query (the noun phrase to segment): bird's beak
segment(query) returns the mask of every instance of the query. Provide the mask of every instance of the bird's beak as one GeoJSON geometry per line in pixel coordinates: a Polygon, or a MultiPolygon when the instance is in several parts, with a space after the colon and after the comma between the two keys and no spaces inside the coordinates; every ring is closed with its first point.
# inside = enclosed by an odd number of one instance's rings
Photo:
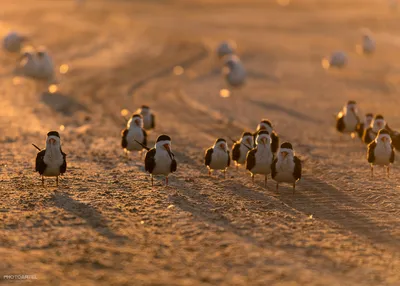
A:
{"type": "Polygon", "coordinates": [[[262,138],[261,140],[264,145],[266,144],[266,138],[262,138]]]}
{"type": "Polygon", "coordinates": [[[48,140],[49,144],[54,145],[56,142],[57,141],[53,138],[51,138],[48,140]]]}
{"type": "Polygon", "coordinates": [[[265,130],[266,128],[266,127],[262,125],[263,126],[260,126],[259,130],[265,130]]]}
{"type": "Polygon", "coordinates": [[[221,144],[219,145],[221,149],[225,151],[225,144],[221,144]]]}
{"type": "Polygon", "coordinates": [[[385,142],[387,141],[387,137],[383,137],[381,138],[382,142],[386,143],[385,142]]]}
{"type": "Polygon", "coordinates": [[[380,129],[382,127],[382,123],[381,122],[377,122],[377,125],[380,129]]]}
{"type": "Polygon", "coordinates": [[[140,124],[140,120],[136,119],[138,120],[135,120],[135,123],[138,127],[140,124]]]}
{"type": "Polygon", "coordinates": [[[282,153],[281,151],[281,155],[284,157],[282,158],[286,158],[286,157],[288,154],[288,152],[284,151],[282,153]]]}
{"type": "Polygon", "coordinates": [[[172,153],[173,152],[171,152],[169,144],[164,144],[163,147],[165,148],[169,155],[172,161],[173,158],[172,153]]]}

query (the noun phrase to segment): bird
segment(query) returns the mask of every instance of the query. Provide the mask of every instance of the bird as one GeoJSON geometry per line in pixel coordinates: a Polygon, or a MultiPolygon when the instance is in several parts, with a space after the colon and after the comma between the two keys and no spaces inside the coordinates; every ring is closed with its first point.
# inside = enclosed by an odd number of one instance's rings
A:
{"type": "Polygon", "coordinates": [[[364,132],[371,124],[374,117],[375,116],[371,113],[367,113],[364,118],[364,121],[359,123],[357,126],[356,131],[360,139],[362,139],[364,132]]]}
{"type": "Polygon", "coordinates": [[[31,51],[27,50],[28,51],[24,51],[18,61],[17,72],[21,74],[25,77],[32,78],[36,78],[38,68],[38,64],[36,56],[36,54],[31,51]]]}
{"type": "Polygon", "coordinates": [[[365,129],[363,135],[362,139],[364,143],[368,145],[370,143],[375,139],[379,131],[387,127],[387,124],[383,116],[379,114],[377,114],[374,118],[369,127],[365,129]]]}
{"type": "Polygon", "coordinates": [[[66,172],[67,165],[66,158],[66,154],[61,150],[60,136],[57,131],[51,131],[47,133],[46,148],[42,150],[40,148],[33,144],[32,145],[39,150],[39,153],[37,154],[36,161],[35,171],[39,173],[42,177],[42,186],[44,186],[44,177],[56,177],[56,184],[58,187],[58,177],[66,172]]]}
{"type": "Polygon", "coordinates": [[[230,55],[235,53],[235,47],[232,45],[227,41],[224,41],[220,43],[220,44],[217,48],[217,55],[219,58],[223,58],[225,56],[230,55]]]}
{"type": "Polygon", "coordinates": [[[169,181],[168,177],[170,173],[176,172],[177,168],[177,162],[174,155],[171,150],[171,140],[170,136],[164,134],[159,136],[158,135],[154,148],[149,149],[145,157],[145,170],[151,174],[151,185],[154,186],[153,177],[155,175],[165,175],[165,180],[166,186],[168,186],[169,181]]]}
{"type": "Polygon", "coordinates": [[[260,123],[258,125],[255,133],[254,134],[254,141],[257,134],[257,132],[261,130],[267,130],[270,135],[271,139],[271,151],[275,154],[277,151],[279,147],[279,141],[280,141],[279,137],[275,131],[274,130],[271,122],[267,119],[262,119],[260,123]]]}
{"type": "Polygon", "coordinates": [[[226,140],[222,138],[218,138],[213,146],[206,150],[205,155],[205,164],[207,167],[209,171],[208,172],[209,176],[211,176],[211,171],[214,170],[222,170],[224,173],[224,178],[226,178],[226,170],[230,165],[230,152],[229,152],[226,140]]]}
{"type": "Polygon", "coordinates": [[[375,139],[368,145],[367,156],[368,163],[370,163],[371,171],[371,177],[373,177],[373,171],[374,165],[382,166],[386,166],[386,171],[388,178],[390,171],[390,164],[394,163],[395,158],[395,154],[390,135],[388,130],[380,129],[375,139]]]}
{"type": "Polygon", "coordinates": [[[273,161],[274,156],[271,150],[271,138],[267,130],[261,130],[257,132],[256,143],[256,147],[251,150],[247,153],[246,162],[246,168],[251,174],[253,184],[254,182],[254,178],[255,174],[260,174],[264,175],[265,179],[265,188],[267,185],[267,177],[271,172],[271,165],[273,161]]]}
{"type": "Polygon", "coordinates": [[[19,34],[17,32],[11,31],[13,32],[10,32],[4,37],[3,42],[3,48],[7,51],[11,53],[19,53],[21,50],[23,46],[23,44],[27,39],[27,37],[19,34]]]}
{"type": "Polygon", "coordinates": [[[277,156],[272,163],[271,168],[271,172],[272,178],[277,182],[276,186],[276,190],[278,191],[280,182],[293,183],[293,195],[295,191],[296,182],[301,179],[302,171],[302,165],[301,161],[295,154],[291,143],[287,142],[281,143],[281,145],[277,156]]]}
{"type": "Polygon", "coordinates": [[[143,118],[144,128],[146,130],[150,130],[155,128],[155,115],[151,112],[150,107],[146,105],[142,105],[137,112],[137,113],[141,114],[143,118]]]}
{"type": "Polygon", "coordinates": [[[140,156],[142,157],[144,147],[140,144],[147,145],[147,133],[143,126],[143,119],[141,114],[134,113],[128,121],[125,129],[121,133],[122,140],[121,141],[121,145],[127,157],[130,151],[136,151],[140,152],[140,156]]]}
{"type": "Polygon", "coordinates": [[[346,66],[348,61],[346,53],[345,53],[341,51],[335,51],[337,52],[333,52],[329,58],[330,59],[325,58],[324,60],[323,58],[322,64],[324,68],[328,68],[333,67],[338,68],[342,68],[346,66]]]}
{"type": "Polygon", "coordinates": [[[254,148],[254,141],[253,134],[250,132],[243,132],[243,133],[240,140],[238,141],[234,141],[234,143],[232,147],[232,159],[235,163],[238,170],[239,165],[245,164],[246,160],[247,152],[253,148],[254,148]]]}
{"type": "Polygon", "coordinates": [[[376,45],[375,41],[372,37],[371,35],[365,34],[364,34],[362,38],[362,52],[365,54],[371,54],[375,51],[376,45]]]}
{"type": "Polygon", "coordinates": [[[38,79],[45,80],[50,83],[54,81],[55,79],[54,66],[52,58],[44,47],[39,47],[36,53],[36,57],[37,67],[36,76],[34,76],[38,79]]]}
{"type": "Polygon", "coordinates": [[[241,61],[238,56],[234,55],[229,55],[225,61],[223,70],[223,74],[227,83],[231,86],[234,87],[239,87],[243,85],[245,83],[246,79],[246,71],[241,61]]]}
{"type": "Polygon", "coordinates": [[[358,125],[360,121],[359,119],[357,105],[355,101],[351,100],[347,102],[347,103],[343,108],[343,110],[339,112],[336,118],[336,129],[341,133],[350,133],[353,137],[354,131],[355,133],[357,129],[357,125],[358,125]]]}

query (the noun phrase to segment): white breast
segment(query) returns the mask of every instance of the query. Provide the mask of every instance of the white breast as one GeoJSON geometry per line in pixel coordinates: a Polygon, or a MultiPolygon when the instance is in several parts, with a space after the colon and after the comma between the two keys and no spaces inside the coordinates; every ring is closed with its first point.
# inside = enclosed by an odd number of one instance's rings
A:
{"type": "Polygon", "coordinates": [[[60,168],[64,161],[62,154],[59,148],[55,147],[50,147],[46,149],[46,150],[44,158],[44,163],[46,164],[46,168],[43,175],[46,176],[59,176],[60,174],[60,168]]]}
{"type": "Polygon", "coordinates": [[[144,135],[142,129],[138,127],[134,127],[136,128],[131,128],[128,132],[126,139],[127,139],[128,144],[126,149],[130,151],[140,151],[144,148],[136,142],[134,141],[136,140],[142,143],[144,140],[144,135]]]}
{"type": "Polygon", "coordinates": [[[240,146],[240,154],[239,158],[237,162],[240,164],[244,164],[246,159],[247,154],[249,150],[249,149],[242,144],[240,146]]]}
{"type": "Polygon", "coordinates": [[[357,118],[355,114],[351,112],[348,112],[344,117],[344,121],[345,127],[344,131],[347,132],[351,132],[355,131],[356,127],[358,123],[358,122],[357,118]]]}
{"type": "Polygon", "coordinates": [[[155,157],[155,167],[153,171],[153,175],[167,175],[170,173],[171,167],[171,163],[172,161],[167,151],[165,150],[156,150],[155,157]]]}
{"type": "Polygon", "coordinates": [[[389,162],[392,151],[390,144],[383,144],[380,142],[378,142],[376,146],[374,151],[375,159],[374,165],[387,165],[391,162],[389,162]]]}
{"type": "Polygon", "coordinates": [[[38,61],[37,73],[37,77],[43,79],[52,80],[54,76],[54,68],[53,63],[50,57],[48,56],[44,56],[43,58],[38,61]]]}
{"type": "Polygon", "coordinates": [[[262,148],[258,147],[258,149],[255,155],[255,167],[250,171],[254,174],[264,174],[266,175],[271,173],[271,166],[273,158],[273,155],[270,149],[271,148],[262,148]]]}
{"type": "Polygon", "coordinates": [[[228,153],[221,150],[218,149],[220,148],[214,148],[212,155],[211,162],[209,168],[215,170],[224,170],[227,168],[228,158],[228,153]]]}
{"type": "Polygon", "coordinates": [[[294,163],[293,158],[288,157],[284,160],[279,160],[276,164],[276,169],[277,173],[274,179],[275,181],[280,182],[286,182],[291,183],[295,182],[295,179],[293,175],[294,171],[295,164],[294,163]]]}

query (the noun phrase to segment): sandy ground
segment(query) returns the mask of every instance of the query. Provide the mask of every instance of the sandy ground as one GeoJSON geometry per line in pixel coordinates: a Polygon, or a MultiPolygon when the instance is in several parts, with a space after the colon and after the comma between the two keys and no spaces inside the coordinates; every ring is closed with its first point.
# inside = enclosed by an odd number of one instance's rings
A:
{"type": "Polygon", "coordinates": [[[29,80],[15,86],[12,81],[15,59],[2,52],[0,58],[0,155],[0,284],[17,284],[25,281],[5,281],[2,275],[21,274],[36,275],[37,280],[28,280],[34,285],[400,285],[400,185],[399,162],[394,164],[392,177],[386,180],[383,169],[377,168],[375,180],[370,178],[364,146],[357,140],[339,137],[333,127],[333,116],[349,98],[356,100],[363,112],[383,113],[391,126],[400,130],[400,99],[399,12],[390,10],[385,1],[321,1],[301,0],[283,8],[272,1],[239,0],[229,1],[90,1],[78,8],[73,1],[3,0],[0,29],[2,35],[12,28],[30,35],[33,45],[47,45],[58,65],[67,63],[71,70],[60,78],[60,92],[53,94],[35,92],[35,84],[29,80]],[[261,117],[271,119],[282,139],[292,142],[297,153],[304,161],[304,176],[294,197],[289,186],[282,186],[278,194],[270,180],[266,189],[260,177],[254,186],[246,171],[231,169],[225,181],[219,173],[210,179],[203,164],[203,152],[219,137],[239,137],[244,129],[254,130],[261,117]],[[142,104],[149,104],[157,113],[158,127],[150,136],[150,144],[162,133],[170,134],[178,161],[178,172],[170,178],[171,187],[165,188],[160,177],[153,189],[141,161],[133,153],[129,161],[124,159],[120,144],[120,132],[125,124],[119,113],[123,107],[133,111],[142,104]],[[59,128],[61,124],[66,127],[61,133],[63,149],[68,155],[68,171],[57,189],[53,179],[46,180],[47,188],[42,188],[38,174],[33,172],[36,152],[31,143],[43,146],[47,131],[59,128]],[[225,99],[218,96],[219,90],[226,87],[219,73],[219,63],[214,54],[217,43],[225,39],[234,39],[249,74],[248,84],[225,99]],[[347,50],[350,59],[348,68],[338,71],[321,69],[321,58],[334,50],[347,50]],[[378,43],[377,53],[370,57],[358,55],[354,49],[365,26],[373,31],[378,43]],[[185,67],[184,75],[173,75],[172,70],[177,64],[185,67]]]}

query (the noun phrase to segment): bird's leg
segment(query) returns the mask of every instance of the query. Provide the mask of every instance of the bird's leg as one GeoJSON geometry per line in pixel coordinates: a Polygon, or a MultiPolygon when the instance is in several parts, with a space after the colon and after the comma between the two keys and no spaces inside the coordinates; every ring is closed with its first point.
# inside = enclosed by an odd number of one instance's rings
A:
{"type": "Polygon", "coordinates": [[[296,183],[294,181],[293,186],[293,196],[295,193],[295,189],[296,183]]]}
{"type": "Polygon", "coordinates": [[[387,166],[386,168],[387,174],[388,179],[390,175],[390,166],[387,166]]]}
{"type": "Polygon", "coordinates": [[[370,169],[371,167],[371,178],[373,178],[373,165],[371,165],[370,169]]]}
{"type": "Polygon", "coordinates": [[[168,176],[166,176],[165,180],[166,182],[166,186],[168,186],[168,182],[169,182],[168,176]]]}
{"type": "Polygon", "coordinates": [[[44,176],[42,176],[42,185],[44,188],[44,176]]]}
{"type": "Polygon", "coordinates": [[[239,164],[236,162],[235,161],[236,167],[237,172],[239,168],[239,164]]]}
{"type": "Polygon", "coordinates": [[[279,183],[277,181],[276,186],[276,191],[279,191],[279,183]]]}
{"type": "Polygon", "coordinates": [[[153,175],[151,175],[151,185],[153,188],[154,184],[153,175]]]}
{"type": "Polygon", "coordinates": [[[125,148],[124,150],[125,158],[128,159],[129,159],[128,152],[125,148]]]}
{"type": "Polygon", "coordinates": [[[56,180],[56,185],[58,188],[59,182],[59,177],[57,175],[56,180]]]}
{"type": "Polygon", "coordinates": [[[254,174],[251,174],[252,182],[254,185],[254,174]]]}
{"type": "Polygon", "coordinates": [[[211,176],[211,170],[209,168],[208,173],[208,175],[211,176]]]}
{"type": "Polygon", "coordinates": [[[267,187],[267,182],[268,178],[267,180],[267,175],[265,175],[265,187],[267,187]]]}
{"type": "Polygon", "coordinates": [[[222,172],[224,172],[224,179],[226,179],[226,169],[222,172]]]}

